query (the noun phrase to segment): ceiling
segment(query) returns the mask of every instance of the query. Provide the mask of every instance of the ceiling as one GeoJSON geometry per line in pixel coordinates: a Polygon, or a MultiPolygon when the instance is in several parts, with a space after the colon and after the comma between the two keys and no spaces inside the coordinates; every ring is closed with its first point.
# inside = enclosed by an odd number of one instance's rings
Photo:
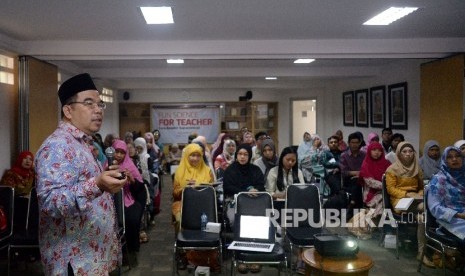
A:
{"type": "Polygon", "coordinates": [[[335,79],[374,76],[382,66],[407,58],[434,59],[465,51],[465,0],[410,0],[404,1],[342,0],[191,0],[187,1],[97,0],[90,1],[46,0],[37,1],[19,0],[2,0],[0,12],[0,49],[24,55],[31,55],[58,65],[63,72],[70,74],[88,72],[114,88],[134,91],[141,90],[207,88],[260,88],[307,87],[318,81],[335,79]],[[420,10],[388,26],[362,26],[363,22],[391,6],[417,6],[420,10]],[[146,25],[139,10],[139,6],[172,6],[175,24],[165,25],[146,25]],[[312,64],[296,65],[291,62],[296,58],[317,58],[312,64]],[[166,64],[165,58],[185,58],[185,64],[166,64]],[[277,76],[277,81],[265,81],[264,76],[277,76]]]}

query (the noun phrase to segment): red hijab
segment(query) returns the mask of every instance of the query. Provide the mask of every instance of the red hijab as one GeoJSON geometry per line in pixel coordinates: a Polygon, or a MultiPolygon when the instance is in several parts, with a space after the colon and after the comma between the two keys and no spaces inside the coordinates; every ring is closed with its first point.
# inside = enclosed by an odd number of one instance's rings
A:
{"type": "Polygon", "coordinates": [[[27,157],[30,156],[32,159],[32,164],[34,160],[34,157],[32,153],[28,151],[24,151],[20,153],[13,166],[11,169],[15,174],[19,175],[24,178],[28,178],[34,174],[34,171],[32,167],[29,169],[24,168],[22,165],[23,160],[27,157]]]}
{"type": "MultiPolygon", "coordinates": [[[[384,151],[382,145],[378,142],[373,141],[367,148],[367,153],[363,162],[361,168],[359,175],[359,184],[364,186],[364,182],[363,178],[372,178],[376,180],[381,181],[383,175],[391,164],[388,160],[385,159],[384,151]],[[376,149],[378,149],[381,151],[381,155],[379,159],[373,159],[370,152],[376,149]]],[[[367,196],[367,201],[370,201],[373,196],[375,195],[376,191],[370,188],[370,190],[367,196]]]]}

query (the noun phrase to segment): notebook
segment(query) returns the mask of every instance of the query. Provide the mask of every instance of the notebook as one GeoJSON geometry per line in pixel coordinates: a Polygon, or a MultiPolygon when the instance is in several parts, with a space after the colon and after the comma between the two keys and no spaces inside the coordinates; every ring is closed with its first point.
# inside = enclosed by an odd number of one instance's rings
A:
{"type": "Polygon", "coordinates": [[[414,198],[403,198],[399,200],[395,207],[396,210],[404,211],[408,210],[408,209],[414,200],[414,198]]]}
{"type": "Polygon", "coordinates": [[[247,216],[243,215],[236,221],[238,229],[238,237],[235,237],[235,239],[228,247],[228,249],[233,250],[255,251],[260,252],[271,252],[274,247],[274,233],[270,222],[270,218],[265,216],[247,216]]]}

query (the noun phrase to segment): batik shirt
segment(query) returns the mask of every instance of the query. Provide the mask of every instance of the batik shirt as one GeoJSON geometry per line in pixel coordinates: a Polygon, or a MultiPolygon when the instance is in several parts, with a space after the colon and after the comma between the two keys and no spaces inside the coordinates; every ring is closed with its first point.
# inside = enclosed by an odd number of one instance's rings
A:
{"type": "Polygon", "coordinates": [[[102,171],[100,163],[96,161],[86,140],[91,138],[69,123],[61,122],[58,127],[43,143],[36,156],[36,179],[40,213],[39,242],[42,259],[46,275],[66,275],[68,263],[70,263],[76,275],[106,275],[115,268],[121,258],[119,242],[116,234],[115,213],[112,195],[106,192],[102,193],[96,184],[95,179],[102,171]]]}

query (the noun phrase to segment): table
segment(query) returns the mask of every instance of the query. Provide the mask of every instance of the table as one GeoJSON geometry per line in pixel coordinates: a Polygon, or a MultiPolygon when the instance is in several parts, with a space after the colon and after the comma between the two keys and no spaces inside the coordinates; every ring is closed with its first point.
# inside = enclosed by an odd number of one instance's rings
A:
{"type": "Polygon", "coordinates": [[[325,276],[354,275],[368,275],[370,270],[373,266],[373,262],[370,256],[361,252],[360,252],[354,257],[323,257],[313,248],[305,250],[302,254],[302,259],[306,265],[306,276],[315,275],[320,275],[321,270],[325,276]]]}

